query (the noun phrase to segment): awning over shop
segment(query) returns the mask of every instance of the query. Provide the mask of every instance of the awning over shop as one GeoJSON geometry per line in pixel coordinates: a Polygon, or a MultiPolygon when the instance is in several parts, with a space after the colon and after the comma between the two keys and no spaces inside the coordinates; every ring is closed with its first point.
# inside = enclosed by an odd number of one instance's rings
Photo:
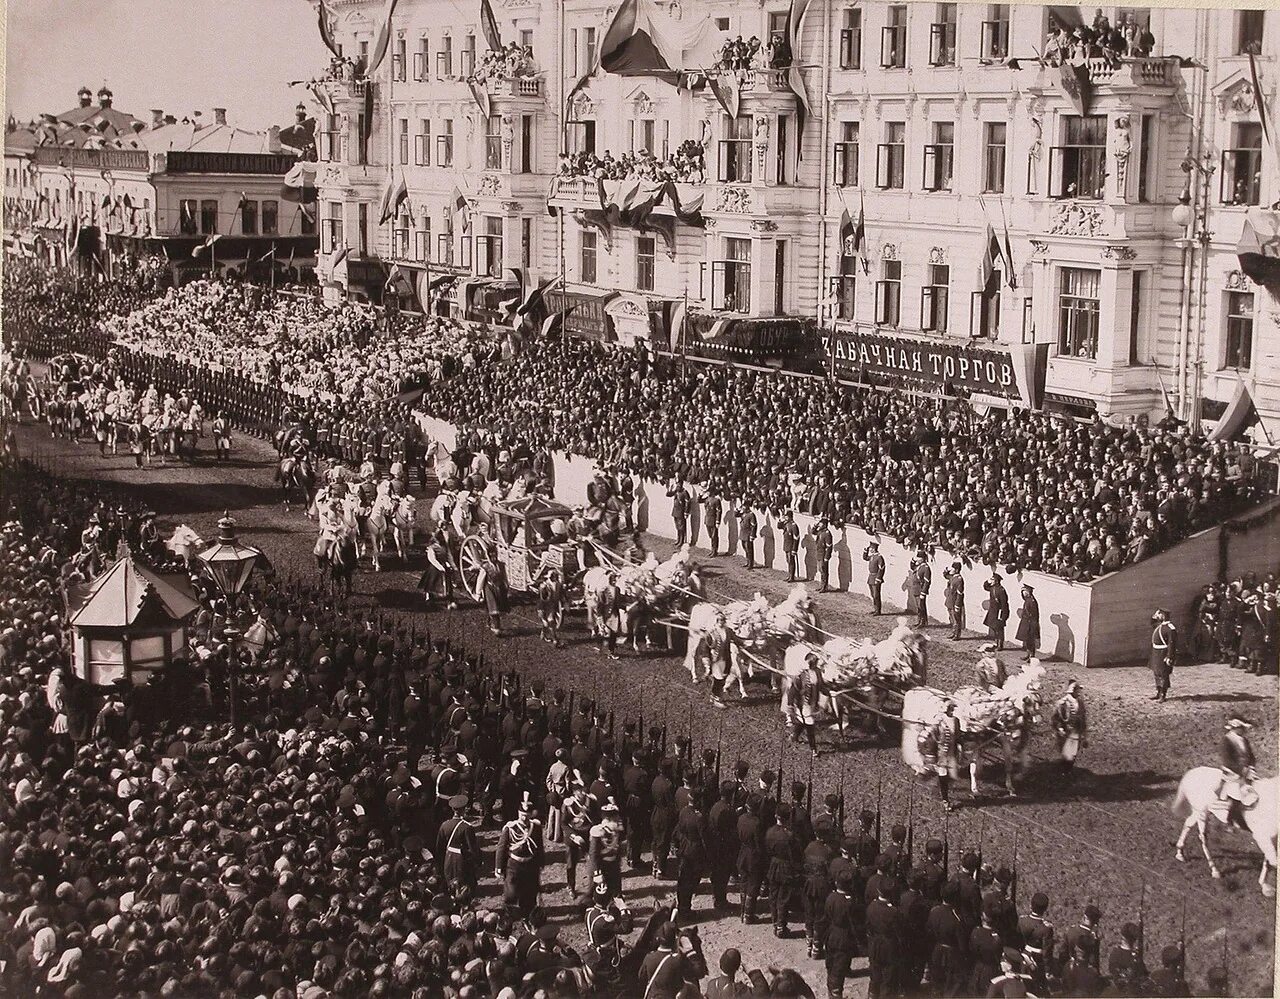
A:
{"type": "Polygon", "coordinates": [[[1236,250],[1243,271],[1253,280],[1274,293],[1280,294],[1280,213],[1255,207],[1247,210],[1240,239],[1236,250]]]}

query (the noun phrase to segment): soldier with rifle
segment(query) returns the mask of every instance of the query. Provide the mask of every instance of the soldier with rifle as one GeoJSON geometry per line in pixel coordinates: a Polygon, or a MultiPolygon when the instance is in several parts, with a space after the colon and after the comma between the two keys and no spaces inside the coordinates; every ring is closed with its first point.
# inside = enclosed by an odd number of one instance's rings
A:
{"type": "Polygon", "coordinates": [[[719,798],[711,806],[707,814],[707,833],[708,865],[714,905],[717,910],[727,910],[729,906],[727,895],[730,878],[734,868],[734,859],[738,850],[737,828],[738,814],[734,804],[736,784],[727,781],[719,785],[719,798]]]}

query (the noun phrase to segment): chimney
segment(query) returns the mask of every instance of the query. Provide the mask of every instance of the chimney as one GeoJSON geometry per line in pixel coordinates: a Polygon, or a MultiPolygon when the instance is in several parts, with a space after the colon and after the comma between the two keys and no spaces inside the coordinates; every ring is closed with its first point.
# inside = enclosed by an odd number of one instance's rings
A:
{"type": "Polygon", "coordinates": [[[163,109],[151,109],[152,120],[151,121],[151,128],[160,128],[166,123],[163,109]]]}
{"type": "Polygon", "coordinates": [[[93,94],[89,87],[85,86],[78,91],[79,107],[86,108],[92,104],[93,94]]]}
{"type": "Polygon", "coordinates": [[[216,125],[227,125],[227,109],[215,107],[213,111],[216,125]]]}
{"type": "Polygon", "coordinates": [[[99,104],[102,109],[110,108],[112,105],[113,93],[104,85],[97,93],[99,104]]]}
{"type": "Polygon", "coordinates": [[[282,146],[280,136],[280,127],[272,125],[268,131],[267,140],[268,152],[274,154],[278,154],[282,152],[282,146]]]}

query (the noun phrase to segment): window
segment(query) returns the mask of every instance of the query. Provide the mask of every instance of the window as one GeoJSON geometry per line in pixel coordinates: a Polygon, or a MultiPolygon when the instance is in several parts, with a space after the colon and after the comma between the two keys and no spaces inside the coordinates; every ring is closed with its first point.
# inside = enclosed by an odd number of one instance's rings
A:
{"type": "Polygon", "coordinates": [[[720,142],[719,181],[749,183],[752,179],[752,154],[751,141],[753,120],[749,115],[726,120],[726,138],[720,142]]]}
{"type": "Polygon", "coordinates": [[[441,49],[437,54],[437,77],[446,78],[453,76],[452,37],[446,34],[441,38],[441,49]]]}
{"type": "Polygon", "coordinates": [[[258,206],[257,202],[249,200],[240,201],[241,231],[243,235],[256,235],[258,230],[258,206]]]}
{"type": "Polygon", "coordinates": [[[443,231],[437,237],[437,243],[435,263],[452,266],[454,262],[454,249],[452,223],[451,216],[446,212],[443,231]]]}
{"type": "Polygon", "coordinates": [[[393,259],[409,259],[411,244],[411,223],[408,214],[402,213],[393,222],[393,242],[392,253],[393,259]]]}
{"type": "Polygon", "coordinates": [[[575,78],[580,75],[579,63],[578,30],[572,27],[569,31],[569,75],[575,78]]]}
{"type": "Polygon", "coordinates": [[[326,119],[325,131],[321,134],[320,152],[323,159],[332,162],[341,161],[341,141],[342,137],[341,130],[342,126],[340,117],[336,114],[327,114],[326,119]]]}
{"type": "Polygon", "coordinates": [[[218,232],[218,202],[215,198],[200,201],[200,230],[202,234],[214,234],[218,232]]]}
{"type": "Polygon", "coordinates": [[[775,243],[774,280],[774,314],[779,315],[785,314],[786,297],[787,253],[786,255],[787,241],[779,238],[775,243]]]}
{"type": "Polygon", "coordinates": [[[460,267],[467,271],[471,271],[473,260],[473,242],[471,236],[465,235],[459,238],[458,262],[460,267]]]}
{"type": "Polygon", "coordinates": [[[883,260],[882,265],[882,276],[876,287],[876,308],[875,321],[878,325],[896,328],[900,322],[901,296],[901,262],[896,260],[883,260]]]}
{"type": "Polygon", "coordinates": [[[775,181],[777,185],[786,185],[790,183],[788,165],[789,142],[788,135],[789,115],[781,114],[777,116],[776,135],[776,148],[775,181]]]}
{"type": "Polygon", "coordinates": [[[843,13],[843,24],[840,33],[839,65],[842,70],[860,70],[862,66],[862,10],[858,8],[848,8],[843,13]]]}
{"type": "Polygon", "coordinates": [[[430,166],[431,125],[428,119],[420,119],[418,133],[415,137],[414,164],[420,166],[430,166]]]}
{"type": "Polygon", "coordinates": [[[1074,116],[1064,116],[1064,143],[1050,149],[1050,196],[1056,198],[1100,199],[1103,195],[1106,175],[1105,152],[1107,120],[1105,115],[1074,116]]]}
{"type": "Polygon", "coordinates": [[[723,32],[728,32],[730,29],[730,19],[727,17],[717,17],[715,21],[717,30],[723,32]]]}
{"type": "Polygon", "coordinates": [[[1238,10],[1238,27],[1236,43],[1236,54],[1246,55],[1248,54],[1261,55],[1265,23],[1265,10],[1238,10]]]}
{"type": "Polygon", "coordinates": [[[358,203],[358,251],[361,256],[368,256],[368,231],[369,205],[366,203],[358,203]]]}
{"type": "Polygon", "coordinates": [[[527,114],[521,117],[520,173],[534,173],[534,115],[527,114]]]}
{"type": "Polygon", "coordinates": [[[839,122],[838,140],[834,148],[833,171],[836,187],[856,187],[858,183],[859,159],[859,145],[860,123],[855,121],[839,122]]]}
{"type": "Polygon", "coordinates": [[[484,234],[476,237],[476,274],[497,278],[502,276],[504,256],[503,241],[503,218],[494,216],[484,216],[484,234]]]}
{"type": "Polygon", "coordinates": [[[947,122],[934,122],[932,126],[933,142],[925,146],[923,188],[927,191],[949,191],[952,185],[954,156],[954,124],[947,122]]]}
{"type": "Polygon", "coordinates": [[[907,21],[907,7],[903,5],[890,5],[888,9],[888,23],[882,28],[881,47],[881,67],[886,68],[904,68],[906,63],[907,21]]]}
{"type": "Polygon", "coordinates": [[[443,119],[441,127],[441,132],[437,139],[437,166],[444,168],[452,167],[453,155],[453,119],[443,119]]]}
{"type": "Polygon", "coordinates": [[[831,278],[831,295],[835,312],[835,318],[841,321],[851,321],[855,320],[857,256],[842,253],[839,266],[839,273],[831,278]]]}
{"type": "Polygon", "coordinates": [[[596,123],[592,120],[569,121],[567,140],[569,153],[594,153],[596,149],[596,123]]]}
{"type": "Polygon", "coordinates": [[[936,9],[935,21],[930,26],[930,66],[954,66],[956,59],[957,10],[955,3],[938,3],[936,9]]]}
{"type": "Polygon", "coordinates": [[[751,243],[750,239],[727,237],[724,246],[726,259],[713,262],[712,308],[717,310],[742,313],[749,312],[751,307],[751,243]]]}
{"type": "Polygon", "coordinates": [[[1233,147],[1223,151],[1220,194],[1222,203],[1233,205],[1258,205],[1261,199],[1262,163],[1262,128],[1259,122],[1236,123],[1233,127],[1233,147]]]}
{"type": "Polygon", "coordinates": [[[429,75],[430,49],[430,41],[428,36],[422,36],[419,40],[419,49],[414,55],[414,66],[413,70],[414,80],[420,82],[425,81],[429,75]]]}
{"type": "Polygon", "coordinates": [[[1147,203],[1150,199],[1150,192],[1152,184],[1152,165],[1155,160],[1154,138],[1155,134],[1155,114],[1142,114],[1141,119],[1138,155],[1138,183],[1137,200],[1141,203],[1147,203]]]}
{"type": "Polygon", "coordinates": [[[1005,189],[1007,124],[1003,122],[987,122],[984,127],[983,192],[988,193],[1003,193],[1005,189]]]}
{"type": "Polygon", "coordinates": [[[329,218],[325,220],[324,247],[325,251],[331,253],[345,245],[343,211],[343,206],[341,202],[331,201],[328,206],[329,218]]]}
{"type": "Polygon", "coordinates": [[[399,38],[396,43],[396,47],[392,59],[392,76],[396,82],[405,82],[407,73],[407,41],[403,38],[399,38]]]}
{"type": "Polygon", "coordinates": [[[520,29],[518,34],[519,44],[521,48],[528,56],[532,57],[534,33],[532,29],[520,29]]]}
{"type": "Polygon", "coordinates": [[[595,284],[598,279],[598,234],[591,231],[583,231],[581,235],[580,252],[580,280],[587,284],[595,284]]]}
{"type": "Polygon", "coordinates": [[[197,219],[198,215],[198,201],[191,199],[183,199],[180,203],[180,233],[184,235],[195,235],[198,231],[197,219]]]}
{"type": "Polygon", "coordinates": [[[461,56],[461,75],[465,78],[470,78],[474,75],[476,64],[476,36],[468,33],[464,38],[461,56]]]}
{"type": "Polygon", "coordinates": [[[369,49],[369,40],[361,40],[359,43],[359,57],[358,61],[362,71],[368,67],[369,49]]]}
{"type": "Polygon", "coordinates": [[[789,15],[786,11],[770,11],[768,15],[767,35],[765,40],[766,46],[770,43],[781,44],[787,44],[789,15]]]}
{"type": "Polygon", "coordinates": [[[1142,297],[1145,271],[1132,271],[1131,307],[1130,311],[1129,365],[1134,366],[1142,364],[1140,347],[1141,337],[1142,297]]]}
{"type": "Polygon", "coordinates": [[[1099,327],[1099,297],[1100,271],[1080,268],[1062,268],[1060,282],[1058,352],[1059,356],[1094,359],[1097,354],[1099,327]]]}
{"type": "Polygon", "coordinates": [[[652,119],[641,119],[629,121],[630,148],[633,153],[642,150],[654,152],[655,148],[655,134],[656,122],[652,119]]]}
{"type": "Polygon", "coordinates": [[[502,119],[501,115],[490,115],[486,123],[485,148],[485,168],[491,170],[501,169],[502,164],[502,141],[501,137],[502,119]]]}
{"type": "Polygon", "coordinates": [[[654,237],[641,237],[636,239],[636,285],[638,290],[645,291],[653,291],[655,287],[655,279],[656,245],[654,237]]]}
{"type": "MultiPolygon", "coordinates": [[[[357,138],[357,165],[366,165],[367,161],[367,147],[368,143],[361,138],[357,138]]],[[[364,113],[359,113],[357,117],[357,135],[363,138],[366,134],[366,117],[364,113]]]]}
{"type": "Polygon", "coordinates": [[[949,305],[949,266],[933,264],[928,269],[929,284],[923,287],[921,293],[921,330],[927,332],[946,333],[948,329],[949,305]]]}
{"type": "Polygon", "coordinates": [[[885,140],[878,148],[876,185],[881,189],[900,189],[904,188],[905,172],[905,136],[906,126],[904,122],[888,122],[885,128],[885,140]]]}
{"type": "Polygon", "coordinates": [[[530,268],[532,260],[532,244],[533,240],[532,229],[532,219],[524,216],[521,220],[521,265],[526,271],[530,268]]]}
{"type": "Polygon", "coordinates": [[[583,46],[584,50],[583,71],[588,73],[595,68],[597,56],[596,43],[596,28],[592,27],[583,28],[583,46]]]}
{"type": "Polygon", "coordinates": [[[1001,276],[999,272],[995,271],[990,282],[985,289],[973,292],[971,298],[970,337],[999,340],[1000,324],[1001,296],[1000,292],[1001,276]]]}
{"type": "Polygon", "coordinates": [[[409,161],[409,122],[407,118],[401,118],[399,122],[398,143],[399,161],[401,165],[407,165],[409,161]]]}
{"type": "Polygon", "coordinates": [[[419,262],[426,262],[430,261],[431,239],[431,219],[428,213],[423,209],[419,223],[419,229],[415,234],[414,259],[419,262]]]}
{"type": "Polygon", "coordinates": [[[1254,294],[1245,292],[1227,292],[1227,318],[1225,368],[1244,371],[1250,369],[1253,350],[1254,294]]]}
{"type": "Polygon", "coordinates": [[[1009,23],[1009,6],[1004,4],[989,5],[987,19],[983,21],[980,52],[980,61],[987,62],[1004,60],[1008,55],[1009,23]]]}

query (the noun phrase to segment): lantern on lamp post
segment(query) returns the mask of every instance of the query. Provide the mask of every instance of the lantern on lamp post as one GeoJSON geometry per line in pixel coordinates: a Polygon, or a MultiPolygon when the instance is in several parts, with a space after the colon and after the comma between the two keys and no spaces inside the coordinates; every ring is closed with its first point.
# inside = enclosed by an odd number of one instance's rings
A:
{"type": "MultiPolygon", "coordinates": [[[[196,554],[196,558],[227,604],[229,614],[236,599],[247,583],[263,552],[241,542],[235,534],[235,520],[225,513],[218,523],[219,539],[208,548],[196,554]]],[[[228,642],[228,695],[230,720],[233,730],[238,724],[238,646],[239,630],[229,626],[225,632],[228,642]]]]}

